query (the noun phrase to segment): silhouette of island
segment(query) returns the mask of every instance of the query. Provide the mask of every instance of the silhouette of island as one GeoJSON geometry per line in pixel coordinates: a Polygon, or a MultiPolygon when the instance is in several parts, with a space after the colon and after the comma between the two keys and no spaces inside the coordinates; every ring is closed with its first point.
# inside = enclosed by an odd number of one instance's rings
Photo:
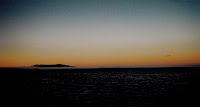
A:
{"type": "Polygon", "coordinates": [[[32,67],[75,67],[73,66],[61,64],[56,64],[48,65],[41,64],[37,65],[30,66],[32,67]]]}

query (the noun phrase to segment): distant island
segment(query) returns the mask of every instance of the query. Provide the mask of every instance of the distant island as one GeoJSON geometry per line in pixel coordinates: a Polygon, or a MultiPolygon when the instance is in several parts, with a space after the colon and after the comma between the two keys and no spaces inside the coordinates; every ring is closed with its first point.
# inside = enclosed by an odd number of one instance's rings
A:
{"type": "Polygon", "coordinates": [[[73,66],[61,64],[56,64],[48,65],[40,64],[38,65],[33,65],[30,67],[75,67],[73,66]]]}

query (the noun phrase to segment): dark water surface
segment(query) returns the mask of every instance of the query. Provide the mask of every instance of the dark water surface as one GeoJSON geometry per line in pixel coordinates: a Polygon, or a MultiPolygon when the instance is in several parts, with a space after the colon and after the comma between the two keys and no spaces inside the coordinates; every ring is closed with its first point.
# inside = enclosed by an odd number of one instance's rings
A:
{"type": "Polygon", "coordinates": [[[0,105],[5,106],[73,106],[139,106],[200,106],[200,87],[200,69],[196,67],[197,68],[112,68],[80,69],[32,69],[2,68],[0,69],[1,81],[1,93],[3,99],[0,105]]]}

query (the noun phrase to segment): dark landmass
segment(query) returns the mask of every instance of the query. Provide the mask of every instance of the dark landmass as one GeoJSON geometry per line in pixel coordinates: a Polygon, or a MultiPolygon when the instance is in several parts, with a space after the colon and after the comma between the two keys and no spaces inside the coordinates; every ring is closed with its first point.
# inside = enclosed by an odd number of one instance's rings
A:
{"type": "Polygon", "coordinates": [[[190,107],[200,107],[200,67],[188,67],[180,68],[182,67],[176,68],[113,68],[79,69],[27,69],[5,68],[0,68],[0,96],[2,100],[0,102],[0,106],[4,107],[11,106],[25,106],[23,107],[32,106],[54,106],[58,106],[93,107],[99,106],[114,107],[118,106],[123,107],[141,107],[145,106],[149,107],[177,107],[181,107],[185,106],[190,107]]]}
{"type": "Polygon", "coordinates": [[[46,65],[41,64],[39,65],[34,65],[30,67],[75,67],[73,66],[61,64],[46,65]]]}

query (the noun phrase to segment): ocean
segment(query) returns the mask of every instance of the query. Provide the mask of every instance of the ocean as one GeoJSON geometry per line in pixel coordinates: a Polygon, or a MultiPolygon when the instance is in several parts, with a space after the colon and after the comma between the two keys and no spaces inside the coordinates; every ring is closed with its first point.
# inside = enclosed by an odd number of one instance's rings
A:
{"type": "Polygon", "coordinates": [[[0,68],[1,84],[1,96],[4,102],[0,102],[0,106],[82,106],[80,107],[89,106],[105,106],[109,107],[122,106],[167,106],[200,106],[200,69],[197,67],[183,67],[177,68],[172,68],[93,68],[63,69],[55,68],[57,69],[23,68],[0,68]]]}

